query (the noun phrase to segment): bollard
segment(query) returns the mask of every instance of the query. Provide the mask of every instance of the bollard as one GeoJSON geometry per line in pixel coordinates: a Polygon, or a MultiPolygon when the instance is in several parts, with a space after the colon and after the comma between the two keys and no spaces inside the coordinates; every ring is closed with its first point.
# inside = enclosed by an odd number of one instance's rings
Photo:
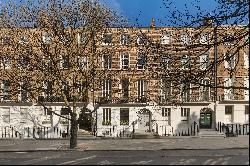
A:
{"type": "Polygon", "coordinates": [[[195,122],[194,125],[194,137],[196,134],[195,133],[196,129],[195,126],[195,122]]]}
{"type": "Polygon", "coordinates": [[[241,125],[239,123],[239,135],[241,135],[241,125]]]}
{"type": "Polygon", "coordinates": [[[13,127],[11,127],[12,133],[11,135],[13,139],[13,131],[14,131],[13,127]]]}
{"type": "Polygon", "coordinates": [[[193,133],[192,132],[192,124],[191,126],[191,132],[190,130],[192,136],[193,133]]]}
{"type": "Polygon", "coordinates": [[[220,134],[222,130],[221,126],[222,128],[221,123],[222,122],[219,122],[219,126],[220,132],[220,134]]]}
{"type": "Polygon", "coordinates": [[[235,128],[236,126],[236,133],[238,136],[239,131],[238,133],[238,125],[236,124],[235,128]]]}
{"type": "Polygon", "coordinates": [[[28,138],[30,137],[29,133],[30,135],[29,130],[29,126],[28,129],[28,138]]]}
{"type": "Polygon", "coordinates": [[[244,127],[245,127],[243,123],[243,134],[242,135],[246,134],[244,132],[244,127]]]}
{"type": "Polygon", "coordinates": [[[35,138],[35,128],[33,126],[33,138],[35,138]]]}

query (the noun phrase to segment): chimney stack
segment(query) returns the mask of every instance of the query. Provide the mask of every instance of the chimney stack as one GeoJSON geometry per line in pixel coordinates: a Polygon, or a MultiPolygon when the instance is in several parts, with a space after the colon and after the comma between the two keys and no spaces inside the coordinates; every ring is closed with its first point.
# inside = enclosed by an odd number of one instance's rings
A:
{"type": "Polygon", "coordinates": [[[203,19],[203,26],[212,26],[213,22],[214,21],[210,18],[206,17],[203,19]]]}
{"type": "Polygon", "coordinates": [[[155,22],[154,18],[151,19],[150,28],[155,28],[155,22]]]}

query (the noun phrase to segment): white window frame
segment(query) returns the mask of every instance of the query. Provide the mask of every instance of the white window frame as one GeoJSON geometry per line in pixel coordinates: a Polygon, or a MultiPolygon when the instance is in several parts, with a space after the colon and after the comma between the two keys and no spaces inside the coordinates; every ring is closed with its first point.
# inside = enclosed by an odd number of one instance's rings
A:
{"type": "MultiPolygon", "coordinates": [[[[249,77],[244,77],[244,87],[249,88],[249,77]]],[[[245,100],[249,101],[249,90],[245,89],[244,92],[244,98],[245,100]]]]}
{"type": "Polygon", "coordinates": [[[111,33],[106,33],[102,35],[102,45],[111,45],[112,43],[113,38],[113,34],[111,33]],[[107,43],[103,41],[105,41],[104,38],[106,35],[111,35],[111,40],[109,44],[109,42],[107,43]]]}
{"type": "Polygon", "coordinates": [[[188,82],[189,84],[189,88],[185,90],[189,91],[187,92],[183,92],[183,88],[184,88],[186,84],[182,83],[181,84],[181,92],[180,93],[181,101],[185,102],[189,102],[191,98],[191,84],[192,83],[188,82]]]}
{"type": "Polygon", "coordinates": [[[181,33],[180,38],[181,44],[185,45],[189,45],[191,43],[191,39],[190,35],[186,32],[182,32],[184,33],[181,33]]]}
{"type": "Polygon", "coordinates": [[[111,125],[112,119],[112,114],[111,110],[112,112],[111,108],[103,108],[103,117],[102,124],[105,125],[111,125]]]}
{"type": "Polygon", "coordinates": [[[181,121],[188,121],[190,116],[190,108],[185,108],[181,107],[181,121]]]}
{"type": "Polygon", "coordinates": [[[207,54],[204,54],[200,55],[200,69],[202,70],[206,70],[209,64],[209,55],[207,54]]]}
{"type": "Polygon", "coordinates": [[[171,44],[171,32],[163,32],[162,36],[161,37],[161,44],[171,44]]]}
{"type": "Polygon", "coordinates": [[[70,64],[70,60],[68,56],[66,55],[60,55],[60,69],[69,69],[70,64]],[[64,66],[64,65],[68,60],[68,64],[67,65],[69,66],[64,66]],[[66,56],[67,59],[65,59],[66,56]]]}
{"type": "Polygon", "coordinates": [[[126,70],[129,69],[129,65],[130,59],[128,58],[130,58],[128,53],[126,52],[122,52],[120,55],[120,69],[126,70]],[[128,62],[128,63],[126,66],[125,61],[126,59],[128,62]]]}
{"type": "Polygon", "coordinates": [[[181,66],[182,64],[181,69],[186,70],[188,70],[190,68],[191,60],[190,56],[186,55],[182,55],[181,58],[181,66]]]}
{"type": "Polygon", "coordinates": [[[169,108],[163,107],[162,110],[162,117],[170,117],[171,115],[171,108],[169,108]]]}
{"type": "Polygon", "coordinates": [[[164,80],[169,80],[170,84],[170,98],[172,95],[172,83],[170,78],[164,78],[166,79],[161,79],[161,83],[160,94],[161,101],[166,100],[166,92],[164,92],[164,89],[163,91],[164,87],[164,80]]]}
{"type": "Polygon", "coordinates": [[[6,70],[12,69],[11,68],[11,61],[10,57],[6,56],[2,56],[0,64],[0,68],[6,70]]]}
{"type": "Polygon", "coordinates": [[[105,79],[107,80],[103,80],[102,83],[102,97],[109,98],[113,97],[111,96],[112,94],[112,80],[110,79],[105,79]]]}
{"type": "Polygon", "coordinates": [[[10,108],[8,107],[0,107],[0,109],[1,113],[0,111],[2,118],[1,118],[3,122],[4,123],[10,123],[10,118],[11,120],[10,115],[10,108]]]}
{"type": "Polygon", "coordinates": [[[141,34],[137,35],[137,39],[136,42],[137,40],[137,45],[147,45],[147,43],[148,43],[146,34],[141,34]],[[142,39],[142,43],[141,41],[142,39]]]}
{"type": "Polygon", "coordinates": [[[0,100],[4,101],[8,101],[11,100],[10,97],[10,93],[6,92],[10,90],[10,86],[11,85],[7,86],[6,87],[6,83],[5,85],[6,81],[7,81],[9,82],[9,84],[11,83],[8,81],[9,80],[4,80],[1,82],[1,91],[2,89],[1,93],[1,97],[2,99],[0,100]],[[8,96],[9,99],[6,100],[5,98],[4,100],[5,96],[8,96]],[[5,88],[7,87],[8,87],[9,88],[5,88]]]}
{"type": "Polygon", "coordinates": [[[102,57],[102,68],[105,69],[111,70],[112,68],[112,55],[110,54],[103,54],[102,57]],[[107,60],[106,58],[105,60],[105,56],[108,56],[107,60]],[[107,64],[107,65],[104,64],[108,63],[107,64]],[[105,61],[106,60],[108,61],[105,61]]]}
{"type": "Polygon", "coordinates": [[[169,125],[171,125],[171,108],[162,107],[162,117],[164,121],[167,121],[165,122],[169,125]]]}
{"type": "Polygon", "coordinates": [[[210,88],[208,86],[210,83],[208,79],[203,79],[202,81],[201,79],[200,93],[200,101],[205,101],[209,101],[210,95],[210,88]],[[207,95],[208,100],[205,100],[204,97],[204,96],[207,91],[208,93],[208,97],[207,95]]]}
{"type": "Polygon", "coordinates": [[[145,55],[142,53],[138,53],[137,58],[137,70],[145,70],[146,68],[147,63],[147,59],[146,55],[145,55]],[[141,64],[143,65],[140,64],[139,66],[139,60],[140,60],[143,59],[145,60],[145,64],[141,64]],[[143,68],[140,68],[141,67],[143,68]]]}
{"type": "MultiPolygon", "coordinates": [[[[224,88],[224,100],[233,100],[233,89],[232,88],[228,89],[224,88]]],[[[224,87],[228,87],[233,86],[233,78],[227,77],[225,77],[224,80],[224,87]]]]}
{"type": "Polygon", "coordinates": [[[209,42],[209,34],[207,33],[202,33],[200,37],[200,44],[208,44],[209,42]]]}
{"type": "MultiPolygon", "coordinates": [[[[25,83],[24,82],[20,82],[21,87],[20,85],[18,89],[19,90],[18,99],[20,101],[24,102],[28,102],[28,100],[29,96],[27,91],[25,91],[27,94],[27,100],[26,101],[22,101],[22,91],[23,91],[21,86],[25,83]]],[[[27,83],[26,82],[26,84],[27,84],[27,83]]]]}
{"type": "Polygon", "coordinates": [[[161,58],[162,63],[162,67],[165,69],[171,69],[172,58],[171,55],[162,55],[161,58]]]}
{"type": "Polygon", "coordinates": [[[28,119],[28,108],[26,107],[21,107],[20,110],[21,121],[24,122],[26,122],[28,119]]]}
{"type": "Polygon", "coordinates": [[[224,62],[225,68],[231,70],[235,68],[236,58],[236,56],[234,55],[225,53],[224,56],[224,62]],[[228,59],[229,56],[230,59],[228,59]]]}
{"type": "Polygon", "coordinates": [[[230,105],[231,106],[227,106],[226,104],[225,109],[225,123],[233,123],[233,115],[234,107],[230,105]],[[232,109],[230,114],[226,113],[226,111],[227,113],[226,108],[232,108],[232,109]]]}
{"type": "Polygon", "coordinates": [[[233,34],[226,34],[228,35],[224,36],[223,41],[225,46],[226,45],[227,46],[234,45],[235,40],[234,36],[233,34]],[[233,38],[234,40],[232,41],[224,41],[228,38],[233,38]]]}
{"type": "Polygon", "coordinates": [[[26,35],[22,35],[19,40],[19,43],[23,45],[28,44],[29,43],[28,38],[26,35]]]}
{"type": "Polygon", "coordinates": [[[128,79],[120,79],[119,88],[119,93],[118,93],[120,98],[124,97],[124,87],[122,85],[122,81],[124,80],[128,80],[128,96],[128,98],[130,94],[129,93],[130,89],[130,85],[129,84],[130,84],[130,80],[128,79]]]}
{"type": "Polygon", "coordinates": [[[137,82],[137,88],[138,98],[140,99],[147,96],[147,82],[145,80],[141,79],[140,78],[137,82]]]}
{"type": "Polygon", "coordinates": [[[130,35],[128,34],[121,34],[120,39],[120,44],[123,45],[129,45],[130,43],[130,35]]]}
{"type": "Polygon", "coordinates": [[[84,69],[84,70],[88,69],[88,58],[86,57],[82,57],[78,56],[78,66],[80,69],[84,69]]]}
{"type": "Polygon", "coordinates": [[[53,40],[52,39],[52,35],[47,32],[44,32],[42,36],[42,40],[44,44],[51,44],[53,40]]]}
{"type": "Polygon", "coordinates": [[[87,34],[85,33],[77,33],[77,40],[79,45],[83,45],[87,43],[87,34]]]}
{"type": "Polygon", "coordinates": [[[42,63],[43,66],[44,64],[43,68],[50,68],[51,66],[51,60],[50,59],[46,59],[43,55],[42,61],[41,59],[42,63]]]}
{"type": "Polygon", "coordinates": [[[248,124],[249,124],[249,105],[245,105],[245,123],[248,124]],[[248,108],[248,109],[247,110],[247,108],[248,108]]]}

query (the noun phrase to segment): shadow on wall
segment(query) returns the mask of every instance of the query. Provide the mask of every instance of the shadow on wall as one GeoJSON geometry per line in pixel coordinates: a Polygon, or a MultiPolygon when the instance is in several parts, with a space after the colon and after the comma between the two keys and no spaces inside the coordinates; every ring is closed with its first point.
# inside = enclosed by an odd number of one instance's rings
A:
{"type": "Polygon", "coordinates": [[[173,135],[176,136],[186,136],[195,135],[197,134],[197,130],[199,130],[199,119],[197,115],[196,116],[194,111],[190,116],[185,119],[182,117],[183,118],[180,123],[179,123],[174,131],[173,135]]]}

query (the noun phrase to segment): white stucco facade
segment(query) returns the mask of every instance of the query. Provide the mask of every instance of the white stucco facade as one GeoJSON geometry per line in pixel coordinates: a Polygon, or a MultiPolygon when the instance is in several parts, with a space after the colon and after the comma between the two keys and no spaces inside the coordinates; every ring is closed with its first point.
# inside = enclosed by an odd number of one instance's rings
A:
{"type": "MultiPolygon", "coordinates": [[[[240,124],[248,124],[249,122],[249,106],[247,102],[239,103],[227,102],[223,103],[217,102],[215,107],[215,103],[190,103],[179,106],[163,106],[155,104],[136,104],[132,103],[104,105],[99,106],[96,110],[97,114],[93,114],[95,120],[97,124],[96,129],[96,136],[115,137],[126,136],[130,135],[133,131],[138,132],[142,132],[149,128],[149,125],[142,129],[141,122],[141,117],[140,112],[145,109],[151,112],[151,120],[150,125],[152,130],[151,131],[159,134],[160,136],[177,135],[183,132],[190,132],[194,128],[194,124],[200,125],[201,113],[207,110],[211,113],[211,129],[216,129],[218,122],[229,124],[233,123],[240,124]],[[121,124],[121,116],[120,109],[128,109],[128,124],[121,124]],[[162,109],[164,108],[171,110],[168,116],[163,116],[162,109]],[[189,110],[188,115],[184,116],[182,114],[184,109],[189,110]],[[103,122],[105,118],[111,118],[106,124],[103,122]],[[110,110],[111,111],[104,115],[104,109],[110,110]],[[225,110],[229,108],[229,112],[225,110]]],[[[4,133],[4,128],[7,127],[14,127],[14,129],[22,134],[24,138],[28,138],[28,126],[29,128],[29,136],[33,135],[32,130],[33,127],[46,129],[46,133],[42,130],[43,138],[57,138],[62,136],[58,133],[66,132],[69,130],[70,122],[56,115],[45,115],[43,107],[31,105],[32,106],[14,106],[2,105],[0,108],[0,135],[4,133]]],[[[61,113],[61,108],[65,107],[61,105],[55,106],[49,106],[52,110],[59,114],[61,113]]],[[[78,107],[77,110],[78,116],[82,107],[78,107]]],[[[36,131],[35,136],[39,137],[36,131]]]]}

